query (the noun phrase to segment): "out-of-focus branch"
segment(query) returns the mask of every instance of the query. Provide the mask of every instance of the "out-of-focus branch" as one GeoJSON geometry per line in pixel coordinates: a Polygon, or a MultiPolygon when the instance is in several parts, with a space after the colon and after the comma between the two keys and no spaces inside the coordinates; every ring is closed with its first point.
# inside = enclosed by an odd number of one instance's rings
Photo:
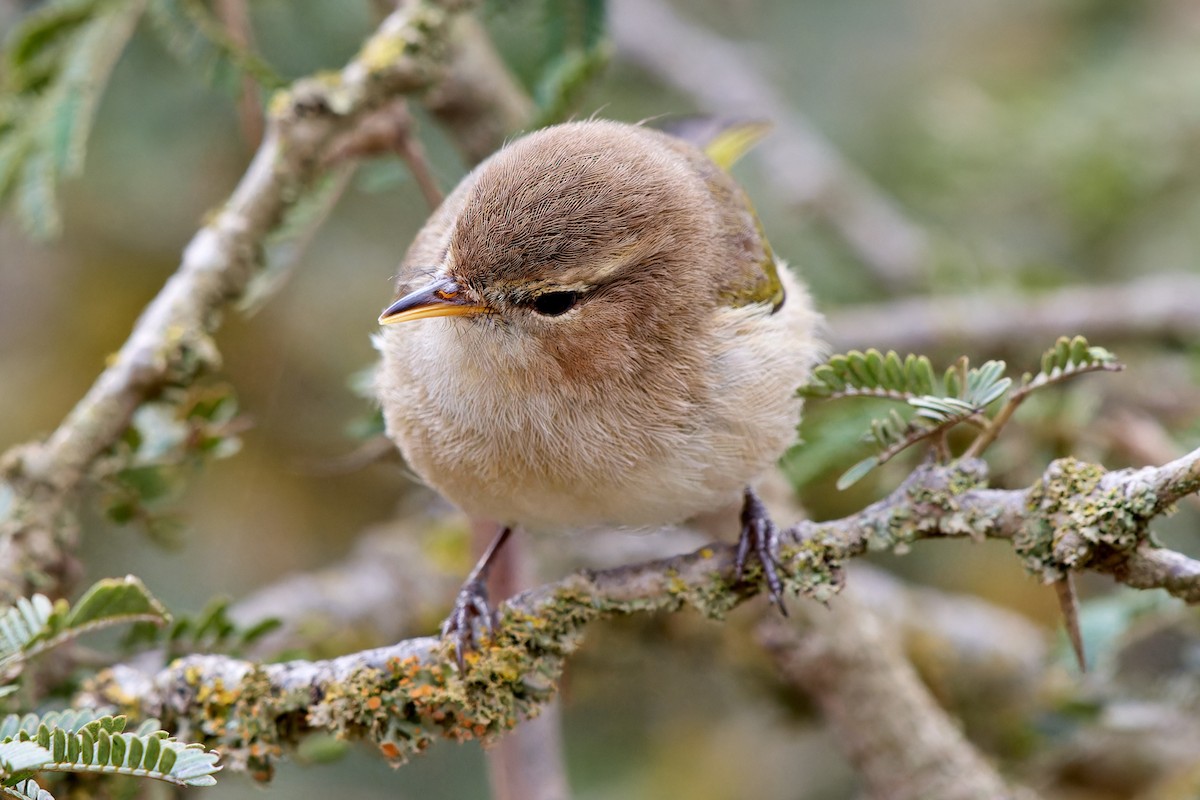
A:
{"type": "MultiPolygon", "coordinates": [[[[491,800],[568,800],[570,795],[563,749],[561,702],[556,696],[544,705],[535,718],[525,720],[485,752],[491,800]]],[[[526,537],[517,536],[492,561],[487,579],[489,592],[493,598],[508,598],[537,583],[537,568],[526,537]]],[[[497,523],[477,518],[471,518],[472,557],[477,557],[487,550],[502,528],[497,523]]]]}
{"type": "Polygon", "coordinates": [[[784,98],[754,66],[754,55],[734,43],[679,17],[664,0],[611,0],[611,30],[619,54],[693,97],[699,105],[713,113],[774,121],[776,130],[756,149],[771,180],[788,203],[811,211],[835,229],[882,283],[895,291],[920,283],[928,253],[928,236],[919,226],[906,219],[894,203],[843,158],[801,115],[790,111],[784,98]]]}
{"type": "Polygon", "coordinates": [[[1043,678],[1049,649],[1045,629],[1019,614],[975,596],[910,584],[886,571],[865,563],[856,563],[848,570],[847,585],[853,588],[855,600],[877,617],[896,636],[919,670],[923,667],[937,669],[941,683],[939,691],[965,696],[973,693],[984,703],[992,687],[1003,685],[1008,697],[1027,699],[1036,693],[1043,678]]]}
{"type": "Polygon", "coordinates": [[[477,20],[469,16],[461,16],[454,23],[450,33],[447,69],[435,88],[423,95],[422,102],[438,122],[449,130],[462,156],[470,166],[478,163],[501,147],[505,139],[529,124],[533,114],[533,103],[499,56],[486,32],[477,20]]]}
{"type": "Polygon", "coordinates": [[[439,206],[443,197],[416,131],[416,122],[409,109],[407,97],[400,96],[380,107],[364,118],[356,128],[329,148],[322,161],[326,167],[343,161],[391,153],[397,155],[406,163],[419,189],[431,209],[439,206]]]}
{"type": "Polygon", "coordinates": [[[772,657],[782,677],[805,691],[819,706],[850,761],[858,768],[872,797],[899,800],[1031,800],[1036,796],[1026,789],[1009,786],[973,746],[928,691],[902,653],[893,634],[848,591],[830,601],[826,610],[805,605],[800,625],[773,615],[765,615],[757,630],[759,641],[772,657]]]}
{"type": "Polygon", "coordinates": [[[429,557],[427,543],[433,530],[460,524],[458,520],[414,515],[367,530],[344,560],[319,570],[288,576],[245,597],[232,607],[229,614],[234,621],[247,627],[269,618],[280,620],[280,627],[255,642],[250,655],[266,659],[286,650],[307,649],[325,639],[389,641],[436,629],[462,579],[462,571],[429,557]]]}
{"type": "Polygon", "coordinates": [[[1178,337],[1191,340],[1200,334],[1200,274],[1170,273],[1138,278],[1123,284],[1070,287],[1042,294],[1021,294],[990,291],[984,295],[920,297],[839,309],[828,315],[833,346],[839,350],[874,348],[923,353],[940,346],[962,347],[965,340],[974,348],[988,350],[1023,341],[1054,338],[1065,332],[1084,335],[1095,342],[1134,337],[1178,337]]]}
{"type": "Polygon", "coordinates": [[[300,81],[273,99],[265,138],[235,192],[186,247],[181,265],[136,324],[130,337],[89,391],[48,440],[13,449],[0,459],[0,599],[10,600],[35,588],[53,594],[55,585],[69,577],[71,545],[76,533],[69,505],[96,460],[122,436],[138,406],[166,386],[187,382],[220,359],[211,337],[227,304],[240,298],[252,279],[261,272],[263,243],[320,174],[324,153],[377,107],[397,96],[428,88],[438,80],[451,24],[457,13],[473,5],[469,0],[408,0],[382,23],[357,55],[341,72],[300,81]]]}
{"type": "MultiPolygon", "coordinates": [[[[601,617],[692,607],[717,617],[760,590],[757,582],[732,583],[733,546],[715,544],[684,556],[575,575],[524,593],[503,604],[493,640],[468,658],[469,669],[459,674],[447,644],[428,637],[327,661],[261,665],[217,656],[188,657],[151,676],[126,667],[100,675],[85,701],[117,703],[136,716],[163,716],[186,736],[202,735],[228,752],[234,764],[268,760],[306,731],[318,727],[375,740],[389,757],[401,760],[442,736],[457,739],[495,736],[535,712],[551,696],[565,657],[576,648],[585,625],[601,617]]],[[[1138,588],[1161,587],[1191,603],[1200,603],[1200,562],[1152,545],[1147,524],[1182,496],[1200,489],[1199,450],[1164,466],[1107,473],[1100,467],[1067,459],[1054,462],[1035,486],[1022,490],[983,489],[987,467],[977,460],[920,468],[890,496],[847,518],[826,522],[801,522],[784,532],[781,574],[792,591],[826,601],[840,588],[843,562],[872,550],[905,547],[917,539],[966,536],[1008,539],[1031,571],[1049,581],[1078,570],[1101,571],[1138,588]]]]}

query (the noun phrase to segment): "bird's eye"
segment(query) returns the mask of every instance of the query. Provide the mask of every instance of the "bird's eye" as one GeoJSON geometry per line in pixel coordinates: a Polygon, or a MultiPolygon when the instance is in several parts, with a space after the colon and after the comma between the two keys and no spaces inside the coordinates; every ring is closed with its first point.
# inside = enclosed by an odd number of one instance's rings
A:
{"type": "Polygon", "coordinates": [[[533,307],[536,312],[545,316],[558,316],[565,313],[575,306],[579,298],[579,293],[572,291],[559,291],[555,292],[545,292],[533,298],[533,307]]]}

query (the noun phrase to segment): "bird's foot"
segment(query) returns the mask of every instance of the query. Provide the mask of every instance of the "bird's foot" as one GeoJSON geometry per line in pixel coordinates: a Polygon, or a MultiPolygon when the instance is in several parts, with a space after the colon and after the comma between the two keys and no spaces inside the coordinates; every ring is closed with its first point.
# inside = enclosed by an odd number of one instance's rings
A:
{"type": "Polygon", "coordinates": [[[771,519],[765,506],[753,490],[747,486],[741,517],[742,528],[737,547],[735,563],[735,576],[739,581],[743,577],[748,561],[752,556],[759,561],[762,567],[767,590],[771,600],[785,617],[788,613],[783,598],[784,587],[778,573],[781,567],[779,558],[780,540],[780,531],[771,519]]]}
{"type": "Polygon", "coordinates": [[[465,670],[465,657],[468,652],[478,651],[485,637],[490,637],[497,621],[495,613],[488,602],[487,577],[492,560],[512,533],[512,527],[504,527],[489,546],[464,582],[457,595],[453,609],[443,624],[441,630],[442,639],[453,643],[455,647],[455,659],[460,671],[465,670]]]}
{"type": "Polygon", "coordinates": [[[490,637],[496,621],[495,613],[490,606],[485,576],[474,576],[467,579],[459,590],[452,611],[443,623],[441,630],[441,638],[454,644],[456,662],[461,672],[465,667],[465,657],[468,652],[478,651],[485,637],[490,637]]]}

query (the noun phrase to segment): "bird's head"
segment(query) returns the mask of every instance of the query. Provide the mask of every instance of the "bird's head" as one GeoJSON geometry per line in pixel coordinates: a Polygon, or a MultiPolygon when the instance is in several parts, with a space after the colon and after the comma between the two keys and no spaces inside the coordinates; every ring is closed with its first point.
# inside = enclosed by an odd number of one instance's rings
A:
{"type": "Polygon", "coordinates": [[[680,147],[658,132],[604,123],[590,122],[558,126],[522,138],[484,163],[451,222],[439,262],[428,265],[429,279],[392,303],[379,318],[384,325],[441,316],[484,325],[502,334],[531,338],[563,364],[591,365],[676,350],[674,344],[691,335],[712,304],[711,268],[717,237],[703,178],[680,147]]]}

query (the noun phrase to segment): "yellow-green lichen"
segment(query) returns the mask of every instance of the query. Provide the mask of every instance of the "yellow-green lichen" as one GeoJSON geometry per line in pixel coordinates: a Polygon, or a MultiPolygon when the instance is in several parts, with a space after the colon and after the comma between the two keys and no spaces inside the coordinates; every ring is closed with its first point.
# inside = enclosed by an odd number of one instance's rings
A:
{"type": "Polygon", "coordinates": [[[414,11],[407,16],[403,27],[400,31],[386,29],[369,38],[360,51],[357,59],[373,75],[390,69],[403,59],[419,57],[423,51],[441,44],[441,34],[447,23],[448,14],[441,9],[425,7],[414,11]]]}
{"type": "Polygon", "coordinates": [[[928,465],[920,468],[910,478],[904,490],[904,502],[894,504],[882,515],[866,517],[862,524],[863,539],[867,550],[906,553],[912,543],[931,534],[948,535],[964,534],[978,537],[991,526],[994,518],[972,506],[965,509],[958,499],[967,492],[984,487],[986,473],[979,461],[962,461],[945,468],[928,465]],[[937,469],[937,481],[925,479],[937,469]]]}
{"type": "Polygon", "coordinates": [[[1137,487],[1132,491],[1123,491],[1118,484],[1105,488],[1103,484],[1104,468],[1067,457],[1054,462],[1030,491],[1027,503],[1027,523],[1013,541],[1015,550],[1023,559],[1027,569],[1048,582],[1060,579],[1065,572],[1086,565],[1098,545],[1125,551],[1133,549],[1146,537],[1146,521],[1158,511],[1158,501],[1152,486],[1137,487]]]}
{"type": "Polygon", "coordinates": [[[781,549],[781,562],[789,566],[782,580],[789,593],[805,596],[825,603],[841,589],[842,575],[840,559],[832,540],[805,539],[795,543],[784,545],[781,549]]]}

